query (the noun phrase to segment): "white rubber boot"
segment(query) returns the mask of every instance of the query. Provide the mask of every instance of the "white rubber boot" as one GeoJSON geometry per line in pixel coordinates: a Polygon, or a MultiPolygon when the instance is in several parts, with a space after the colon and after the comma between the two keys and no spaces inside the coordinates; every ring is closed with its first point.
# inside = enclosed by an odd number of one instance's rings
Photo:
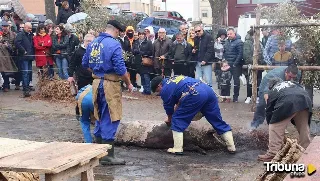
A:
{"type": "Polygon", "coordinates": [[[167,151],[167,152],[179,155],[182,155],[183,153],[183,132],[180,132],[172,131],[173,134],[174,146],[173,148],[169,148],[167,151]]]}
{"type": "Polygon", "coordinates": [[[231,153],[235,153],[236,151],[235,145],[234,143],[233,136],[231,131],[229,131],[225,132],[225,133],[221,135],[227,146],[227,148],[230,154],[231,153]]]}

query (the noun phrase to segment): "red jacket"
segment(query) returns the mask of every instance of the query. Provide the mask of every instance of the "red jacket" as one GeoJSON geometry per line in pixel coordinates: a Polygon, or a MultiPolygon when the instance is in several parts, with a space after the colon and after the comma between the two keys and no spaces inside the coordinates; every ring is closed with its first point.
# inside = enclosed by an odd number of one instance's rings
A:
{"type": "Polygon", "coordinates": [[[45,36],[36,35],[33,39],[35,49],[35,53],[36,57],[35,56],[36,61],[36,65],[37,67],[41,67],[47,65],[49,62],[49,65],[53,65],[53,61],[52,56],[44,56],[49,54],[52,46],[52,41],[50,35],[46,34],[45,36]],[[39,55],[41,56],[38,56],[39,55]]]}

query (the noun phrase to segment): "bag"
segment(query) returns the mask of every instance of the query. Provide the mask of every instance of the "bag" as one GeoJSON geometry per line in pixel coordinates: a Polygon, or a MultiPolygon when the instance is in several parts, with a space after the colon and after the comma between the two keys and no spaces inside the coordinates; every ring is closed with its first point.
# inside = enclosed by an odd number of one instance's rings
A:
{"type": "Polygon", "coordinates": [[[153,66],[153,62],[151,58],[145,57],[143,57],[142,60],[142,64],[145,66],[153,66]]]}

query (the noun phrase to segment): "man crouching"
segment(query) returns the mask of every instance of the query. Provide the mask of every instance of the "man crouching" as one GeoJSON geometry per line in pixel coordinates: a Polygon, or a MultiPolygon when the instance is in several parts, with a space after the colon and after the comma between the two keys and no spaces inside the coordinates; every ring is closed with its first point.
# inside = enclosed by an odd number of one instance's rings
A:
{"type": "Polygon", "coordinates": [[[236,149],[234,143],[231,128],[227,123],[222,120],[217,98],[211,87],[203,82],[186,76],[178,76],[171,78],[163,78],[159,76],[151,80],[151,88],[153,92],[159,92],[162,100],[164,108],[168,117],[167,124],[171,124],[171,129],[173,134],[174,146],[173,148],[169,148],[167,152],[181,155],[183,152],[183,132],[189,125],[198,112],[201,112],[226,143],[228,151],[231,153],[235,153],[236,149]],[[180,105],[175,109],[175,105],[180,105]]]}
{"type": "Polygon", "coordinates": [[[266,162],[270,162],[281,148],[284,142],[285,130],[290,122],[294,124],[299,134],[299,143],[302,147],[306,149],[310,143],[310,130],[309,126],[312,114],[312,103],[310,98],[308,94],[300,84],[294,82],[288,81],[284,81],[279,78],[275,78],[270,80],[269,85],[269,89],[266,112],[266,119],[269,126],[269,141],[268,150],[266,154],[258,156],[258,160],[266,162]]]}

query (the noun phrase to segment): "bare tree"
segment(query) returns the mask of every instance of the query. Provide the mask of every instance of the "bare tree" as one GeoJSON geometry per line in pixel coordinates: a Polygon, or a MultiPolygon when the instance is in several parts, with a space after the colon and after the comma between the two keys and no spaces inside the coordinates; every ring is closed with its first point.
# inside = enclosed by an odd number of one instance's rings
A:
{"type": "Polygon", "coordinates": [[[222,26],[224,16],[225,16],[227,4],[227,0],[208,0],[210,4],[212,11],[212,32],[214,36],[216,35],[218,31],[222,26]]]}
{"type": "Polygon", "coordinates": [[[45,9],[46,17],[47,19],[51,19],[54,23],[56,19],[55,9],[55,5],[53,1],[54,0],[45,0],[45,9]]]}

